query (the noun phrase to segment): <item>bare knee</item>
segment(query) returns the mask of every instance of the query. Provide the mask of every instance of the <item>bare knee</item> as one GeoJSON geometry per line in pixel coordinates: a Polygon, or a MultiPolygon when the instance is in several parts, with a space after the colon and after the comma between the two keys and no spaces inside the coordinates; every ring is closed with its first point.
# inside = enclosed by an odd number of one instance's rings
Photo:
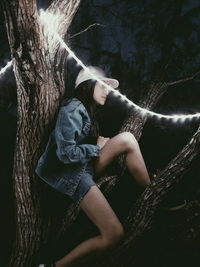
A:
{"type": "Polygon", "coordinates": [[[124,236],[124,232],[123,227],[120,222],[119,224],[110,226],[107,232],[107,234],[105,234],[102,236],[104,244],[104,248],[106,249],[110,249],[116,246],[123,237],[124,236]]]}
{"type": "Polygon", "coordinates": [[[138,147],[138,143],[136,139],[132,133],[128,132],[124,132],[119,135],[121,135],[120,138],[123,146],[126,151],[132,150],[134,148],[138,147]]]}

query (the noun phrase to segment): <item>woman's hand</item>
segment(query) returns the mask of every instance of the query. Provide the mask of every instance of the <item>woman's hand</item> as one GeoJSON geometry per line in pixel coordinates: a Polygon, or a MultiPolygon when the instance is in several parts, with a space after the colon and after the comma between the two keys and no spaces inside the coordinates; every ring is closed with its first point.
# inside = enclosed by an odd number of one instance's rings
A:
{"type": "Polygon", "coordinates": [[[110,138],[106,138],[102,136],[99,136],[97,140],[97,144],[101,147],[99,148],[103,148],[103,147],[110,138]]]}

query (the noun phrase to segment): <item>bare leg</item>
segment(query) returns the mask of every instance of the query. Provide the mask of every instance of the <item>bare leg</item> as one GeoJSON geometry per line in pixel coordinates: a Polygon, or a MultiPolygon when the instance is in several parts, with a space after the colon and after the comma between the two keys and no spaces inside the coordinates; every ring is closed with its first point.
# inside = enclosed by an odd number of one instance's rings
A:
{"type": "Polygon", "coordinates": [[[126,159],[126,163],[128,168],[130,172],[134,177],[136,181],[141,187],[145,187],[149,185],[151,182],[142,156],[138,143],[135,143],[131,149],[127,152],[126,159]]]}
{"type": "Polygon", "coordinates": [[[141,187],[145,187],[151,183],[140,149],[138,143],[132,134],[128,132],[124,132],[115,136],[109,140],[108,141],[102,149],[100,157],[95,159],[95,171],[96,175],[101,175],[112,161],[118,156],[125,153],[126,155],[126,162],[128,169],[133,176],[136,181],[141,187]]]}
{"type": "Polygon", "coordinates": [[[84,197],[80,204],[80,206],[90,219],[96,224],[99,229],[100,235],[89,239],[83,242],[76,247],[68,254],[60,260],[56,262],[56,267],[80,266],[89,260],[93,259],[99,256],[113,247],[122,238],[123,234],[123,229],[121,224],[117,217],[104,196],[97,186],[92,186],[91,188],[84,197]]]}

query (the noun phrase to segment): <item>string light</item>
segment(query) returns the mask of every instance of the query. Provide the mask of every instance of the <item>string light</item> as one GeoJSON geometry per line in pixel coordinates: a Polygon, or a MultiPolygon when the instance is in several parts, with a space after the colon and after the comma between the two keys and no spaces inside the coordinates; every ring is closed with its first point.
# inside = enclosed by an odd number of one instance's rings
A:
{"type": "Polygon", "coordinates": [[[1,68],[0,72],[0,76],[2,76],[12,64],[12,60],[8,62],[5,67],[1,68]]]}
{"type": "MultiPolygon", "coordinates": [[[[55,41],[55,39],[59,42],[63,49],[64,48],[68,53],[68,58],[73,58],[79,66],[80,65],[86,71],[90,73],[90,76],[101,84],[105,86],[108,90],[113,92],[115,95],[120,96],[122,100],[126,102],[126,104],[133,107],[138,111],[140,112],[141,116],[147,116],[155,117],[160,119],[163,118],[168,120],[172,120],[174,122],[180,121],[182,122],[188,119],[190,120],[193,119],[198,118],[200,117],[200,113],[191,114],[185,115],[182,114],[178,115],[177,114],[173,115],[167,115],[161,114],[142,108],[130,100],[125,96],[119,92],[119,90],[113,88],[101,80],[92,73],[87,67],[75,54],[68,46],[60,36],[57,32],[57,28],[59,27],[59,22],[58,17],[60,18],[59,14],[54,15],[48,12],[43,11],[45,10],[40,10],[40,18],[48,35],[48,41],[55,41]]],[[[12,61],[10,61],[5,67],[1,69],[0,74],[0,76],[12,65],[12,61]]]]}
{"type": "Polygon", "coordinates": [[[55,30],[56,27],[52,27],[52,25],[58,25],[53,23],[52,22],[56,19],[55,15],[45,12],[41,9],[40,16],[40,17],[43,23],[48,29],[48,31],[50,31],[59,42],[64,49],[68,52],[68,58],[73,58],[76,62],[79,65],[84,69],[90,73],[91,78],[92,78],[97,81],[101,84],[105,86],[108,90],[113,92],[115,95],[120,96],[122,100],[126,102],[129,105],[133,107],[137,110],[139,111],[142,116],[147,116],[147,115],[161,119],[162,118],[170,120],[173,120],[173,122],[182,121],[189,119],[199,118],[200,117],[200,113],[191,114],[187,115],[183,115],[183,114],[179,115],[175,114],[176,115],[167,115],[161,114],[142,108],[130,100],[125,96],[118,91],[118,90],[114,89],[94,75],[87,67],[74,53],[68,46],[55,30]],[[48,28],[49,26],[50,24],[50,28],[48,28]]]}

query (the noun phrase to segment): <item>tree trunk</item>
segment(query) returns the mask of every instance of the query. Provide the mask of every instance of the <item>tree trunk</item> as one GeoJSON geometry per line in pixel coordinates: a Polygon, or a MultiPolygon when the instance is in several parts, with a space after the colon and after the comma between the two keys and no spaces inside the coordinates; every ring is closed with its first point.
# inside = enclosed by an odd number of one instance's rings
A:
{"type": "MultiPolygon", "coordinates": [[[[36,265],[38,258],[38,251],[47,237],[50,221],[44,222],[39,200],[40,198],[37,186],[37,179],[34,172],[36,164],[45,142],[58,107],[59,102],[64,91],[63,66],[65,55],[57,40],[51,40],[39,19],[35,0],[26,1],[20,0],[3,0],[3,7],[5,15],[9,40],[17,85],[18,103],[18,125],[13,174],[13,182],[15,197],[16,238],[9,266],[31,267],[36,265]]],[[[124,242],[112,253],[113,259],[107,258],[98,266],[121,266],[124,256],[144,231],[150,228],[155,210],[173,186],[182,176],[186,169],[199,153],[199,129],[189,143],[167,167],[161,172],[160,177],[147,188],[138,201],[135,209],[131,210],[125,224],[128,230],[124,242]]],[[[57,16],[57,31],[63,39],[80,3],[80,0],[55,0],[47,10],[57,16]]],[[[152,86],[146,95],[139,102],[140,106],[148,109],[152,109],[166,90],[169,84],[165,83],[159,83],[152,86]]],[[[139,112],[133,111],[123,125],[120,131],[131,131],[139,140],[146,118],[141,116],[139,112]]],[[[115,185],[120,175],[102,177],[98,182],[100,186],[107,183],[103,192],[109,192],[115,185]]],[[[69,209],[60,234],[74,221],[79,209],[73,205],[69,209]]],[[[120,157],[120,165],[124,173],[124,158],[120,157]]]]}
{"type": "MultiPolygon", "coordinates": [[[[16,0],[9,1],[5,0],[3,4],[10,47],[13,60],[14,71],[17,85],[18,107],[18,123],[13,172],[13,182],[15,198],[16,240],[13,249],[9,266],[35,266],[37,261],[37,253],[42,241],[46,238],[47,232],[47,227],[43,223],[36,183],[37,179],[34,170],[46,136],[50,130],[53,119],[58,107],[59,101],[63,94],[64,90],[63,68],[64,58],[65,54],[63,50],[59,51],[59,42],[49,43],[39,19],[35,0],[28,1],[16,0]]],[[[59,8],[65,6],[62,10],[65,19],[59,29],[59,34],[63,37],[66,33],[81,0],[66,1],[55,1],[49,9],[51,11],[58,12],[59,8]]]]}

